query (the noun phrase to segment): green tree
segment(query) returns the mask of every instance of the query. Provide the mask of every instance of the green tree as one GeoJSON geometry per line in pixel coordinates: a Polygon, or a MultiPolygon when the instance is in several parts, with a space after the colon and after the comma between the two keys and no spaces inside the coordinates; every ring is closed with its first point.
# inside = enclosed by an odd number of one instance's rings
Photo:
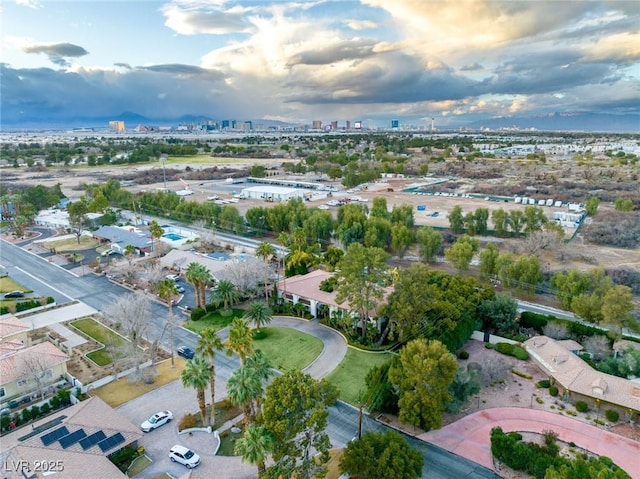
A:
{"type": "Polygon", "coordinates": [[[365,224],[365,229],[364,244],[368,247],[375,247],[384,249],[388,249],[391,243],[391,222],[386,219],[375,217],[370,217],[365,224]]]}
{"type": "Polygon", "coordinates": [[[478,248],[479,244],[477,240],[473,239],[467,235],[460,236],[453,245],[445,250],[445,256],[446,260],[453,264],[459,271],[463,271],[467,270],[472,259],[478,248]]]}
{"type": "Polygon", "coordinates": [[[485,331],[490,331],[500,333],[511,333],[515,330],[517,325],[516,321],[518,302],[509,296],[504,294],[498,294],[493,298],[485,300],[479,305],[478,312],[485,331]]]}
{"type": "Polygon", "coordinates": [[[346,248],[352,243],[364,243],[365,225],[367,221],[366,212],[364,205],[353,203],[338,207],[337,220],[336,236],[346,248]]]}
{"type": "Polygon", "coordinates": [[[372,207],[370,211],[370,217],[382,218],[385,219],[390,220],[390,214],[388,210],[386,198],[382,197],[374,197],[372,207]]]}
{"type": "Polygon", "coordinates": [[[196,352],[204,358],[209,360],[210,376],[210,381],[211,411],[211,423],[215,422],[215,386],[216,374],[214,361],[216,350],[224,350],[224,345],[216,330],[213,328],[209,327],[202,330],[199,337],[196,352]]]}
{"type": "Polygon", "coordinates": [[[415,223],[413,207],[410,205],[404,204],[399,205],[394,205],[392,209],[390,219],[392,224],[402,224],[411,229],[414,227],[415,223]]]}
{"type": "Polygon", "coordinates": [[[210,372],[209,365],[202,357],[196,356],[192,359],[187,361],[184,368],[181,373],[181,379],[183,386],[195,389],[197,393],[198,406],[200,410],[202,422],[203,424],[207,424],[205,395],[205,389],[209,383],[210,379],[210,372]]]}
{"type": "Polygon", "coordinates": [[[348,442],[339,463],[340,471],[348,474],[351,478],[385,479],[391,478],[398,479],[414,479],[422,476],[423,457],[419,452],[411,448],[405,439],[397,432],[390,430],[383,432],[366,432],[359,440],[348,442]]]}
{"type": "Polygon", "coordinates": [[[223,307],[227,314],[230,312],[230,308],[237,302],[239,298],[237,289],[233,283],[229,280],[220,280],[214,290],[215,295],[219,300],[223,302],[223,307]]]}
{"type": "Polygon", "coordinates": [[[474,228],[477,234],[481,235],[485,235],[487,233],[488,227],[487,227],[489,215],[489,210],[486,208],[477,208],[473,215],[474,228]]]}
{"type": "Polygon", "coordinates": [[[265,463],[269,453],[274,449],[274,439],[270,432],[264,427],[250,424],[245,430],[241,438],[237,439],[234,449],[234,453],[242,457],[242,460],[256,465],[258,470],[258,477],[262,477],[266,469],[265,463]]]}
{"type": "Polygon", "coordinates": [[[243,408],[245,428],[250,423],[255,421],[256,410],[254,406],[258,398],[263,392],[262,383],[255,370],[249,367],[245,364],[241,364],[239,368],[233,372],[226,384],[227,393],[230,401],[235,405],[243,408]]]}
{"type": "Polygon", "coordinates": [[[606,292],[603,297],[602,311],[602,323],[611,326],[616,337],[620,338],[624,329],[628,329],[636,333],[640,332],[640,322],[632,314],[634,307],[632,292],[630,287],[622,285],[615,285],[606,292]]]}
{"type": "Polygon", "coordinates": [[[163,236],[164,232],[163,228],[154,220],[149,224],[149,229],[152,243],[151,248],[154,253],[154,256],[157,257],[158,253],[156,246],[159,239],[163,236]]]}
{"type": "Polygon", "coordinates": [[[594,216],[597,212],[600,202],[599,198],[595,197],[591,197],[585,201],[585,209],[586,213],[590,216],[594,216]]]}
{"type": "Polygon", "coordinates": [[[171,368],[175,367],[174,352],[174,329],[173,306],[173,299],[178,293],[177,288],[174,281],[169,279],[164,279],[159,283],[158,292],[159,297],[168,303],[168,324],[170,335],[170,346],[171,368]]]}
{"type": "Polygon", "coordinates": [[[464,225],[466,229],[466,234],[470,236],[474,236],[477,234],[476,229],[476,227],[474,213],[470,212],[465,215],[464,215],[463,219],[464,225]]]}
{"type": "Polygon", "coordinates": [[[251,168],[250,175],[253,177],[258,178],[262,178],[266,176],[266,169],[264,165],[254,164],[251,168]]]}
{"type": "Polygon", "coordinates": [[[495,234],[498,236],[506,236],[507,232],[508,219],[508,215],[503,208],[499,208],[491,212],[491,217],[494,227],[495,234]]]}
{"type": "Polygon", "coordinates": [[[225,344],[229,355],[234,353],[239,356],[241,365],[243,364],[246,358],[254,352],[253,333],[245,320],[236,317],[232,322],[229,328],[228,338],[225,344]]]}
{"type": "Polygon", "coordinates": [[[323,256],[323,262],[328,266],[330,271],[333,271],[343,257],[345,252],[340,248],[336,246],[329,245],[323,256]]]}
{"type": "Polygon", "coordinates": [[[556,289],[556,296],[560,301],[563,307],[568,310],[571,309],[572,302],[574,298],[584,293],[588,290],[590,283],[588,274],[583,274],[577,270],[568,270],[570,271],[557,273],[551,277],[550,285],[556,289]]]}
{"type": "Polygon", "coordinates": [[[268,302],[268,283],[269,265],[272,259],[276,257],[276,249],[271,243],[267,242],[261,242],[256,249],[256,256],[260,258],[265,264],[265,277],[264,281],[265,295],[265,302],[269,303],[268,302]]]}
{"type": "Polygon", "coordinates": [[[396,359],[395,357],[382,365],[372,367],[367,373],[365,377],[365,383],[367,387],[363,400],[365,405],[369,411],[375,411],[388,412],[393,414],[397,414],[397,409],[398,397],[393,386],[388,379],[388,370],[396,359]]]}
{"type": "Polygon", "coordinates": [[[604,296],[613,286],[611,278],[605,274],[604,269],[597,268],[590,271],[587,276],[588,285],[583,293],[573,297],[571,304],[571,310],[584,320],[598,324],[603,320],[603,312],[604,296]]]}
{"type": "Polygon", "coordinates": [[[480,273],[483,278],[487,279],[493,276],[497,273],[497,262],[499,255],[499,251],[497,245],[494,243],[488,243],[485,249],[480,252],[479,257],[479,265],[480,273]]]}
{"type": "Polygon", "coordinates": [[[272,433],[274,440],[273,458],[274,464],[267,468],[265,477],[276,479],[280,477],[295,477],[299,478],[324,477],[329,456],[328,452],[331,446],[329,438],[325,431],[328,415],[327,408],[335,403],[338,397],[338,392],[334,385],[323,379],[319,381],[299,371],[290,371],[276,378],[267,388],[262,413],[262,421],[265,428],[272,433]]]}
{"type": "Polygon", "coordinates": [[[446,411],[453,414],[458,414],[460,411],[465,401],[471,396],[478,393],[481,389],[481,385],[477,377],[476,369],[469,369],[468,366],[458,367],[454,381],[450,385],[449,390],[453,398],[445,407],[446,411]]]}
{"type": "Polygon", "coordinates": [[[391,226],[391,249],[396,252],[399,258],[402,259],[409,247],[413,244],[414,240],[413,231],[406,226],[405,225],[396,223],[391,226]]]}
{"type": "Polygon", "coordinates": [[[419,247],[421,257],[423,261],[430,263],[434,261],[442,245],[442,235],[431,227],[426,226],[424,227],[420,227],[417,232],[416,237],[419,247]]]}
{"type": "Polygon", "coordinates": [[[535,206],[526,206],[524,209],[524,217],[525,233],[530,234],[536,231],[541,230],[548,220],[547,219],[542,208],[535,206]]]}
{"type": "Polygon", "coordinates": [[[464,218],[461,206],[457,205],[453,207],[448,216],[451,230],[454,234],[459,234],[463,232],[464,228],[464,218]]]}
{"type": "Polygon", "coordinates": [[[378,305],[383,295],[383,286],[386,276],[386,262],[389,256],[381,248],[367,248],[355,242],[349,246],[345,255],[339,263],[338,283],[336,301],[340,303],[347,301],[350,309],[358,313],[361,322],[362,338],[364,342],[370,314],[378,305]]]}
{"type": "Polygon", "coordinates": [[[256,330],[259,332],[262,327],[267,325],[271,323],[272,318],[270,309],[266,303],[260,301],[256,301],[251,303],[245,311],[243,317],[244,320],[255,325],[256,330]]]}
{"type": "Polygon", "coordinates": [[[508,224],[511,230],[517,237],[521,232],[525,222],[525,216],[522,210],[511,210],[508,215],[508,224]]]}
{"type": "Polygon", "coordinates": [[[200,263],[192,262],[187,265],[185,273],[185,279],[194,286],[196,301],[196,307],[204,308],[206,305],[206,286],[211,282],[212,278],[210,271],[205,266],[200,263]]]}
{"type": "Polygon", "coordinates": [[[458,366],[456,359],[440,341],[419,338],[411,341],[400,351],[398,364],[389,369],[389,381],[398,387],[400,392],[399,407],[399,419],[404,423],[408,423],[427,430],[441,427],[445,406],[452,398],[449,387],[454,380],[458,366]]]}
{"type": "Polygon", "coordinates": [[[76,236],[78,244],[80,244],[80,239],[82,232],[88,224],[87,214],[90,212],[86,201],[83,197],[80,201],[71,202],[66,206],[69,214],[69,224],[71,229],[76,236]]]}
{"type": "Polygon", "coordinates": [[[617,211],[622,211],[626,212],[634,210],[633,209],[633,201],[630,199],[621,198],[617,198],[615,201],[614,206],[617,211]]]}

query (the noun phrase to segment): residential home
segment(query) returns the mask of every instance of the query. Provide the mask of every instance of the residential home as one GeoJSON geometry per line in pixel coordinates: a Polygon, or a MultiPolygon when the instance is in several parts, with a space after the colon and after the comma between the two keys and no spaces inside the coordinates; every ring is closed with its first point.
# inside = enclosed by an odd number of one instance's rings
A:
{"type": "Polygon", "coordinates": [[[152,239],[149,232],[145,232],[133,227],[102,226],[97,230],[92,233],[93,237],[102,243],[111,245],[111,249],[121,254],[123,254],[127,246],[132,245],[139,254],[151,254],[152,250],[152,239]]]}
{"type": "Polygon", "coordinates": [[[53,474],[56,479],[123,479],[127,477],[109,460],[109,456],[127,446],[135,447],[143,432],[123,415],[109,406],[98,397],[93,397],[38,421],[30,428],[21,428],[3,437],[2,441],[3,451],[0,455],[3,465],[3,479],[41,479],[53,474]],[[49,470],[36,471],[34,465],[37,463],[51,466],[49,470]],[[29,469],[22,471],[20,466],[25,464],[29,469]]]}
{"type": "Polygon", "coordinates": [[[596,409],[605,405],[616,407],[631,417],[640,413],[640,384],[626,379],[603,373],[593,369],[584,361],[553,339],[545,336],[537,336],[524,341],[524,347],[541,369],[547,374],[554,383],[562,388],[565,397],[588,401],[596,409]]]}

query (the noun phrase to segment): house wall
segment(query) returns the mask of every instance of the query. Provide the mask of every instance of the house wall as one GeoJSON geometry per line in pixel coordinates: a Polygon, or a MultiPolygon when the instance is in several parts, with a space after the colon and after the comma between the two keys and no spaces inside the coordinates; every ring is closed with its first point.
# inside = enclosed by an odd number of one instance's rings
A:
{"type": "MultiPolygon", "coordinates": [[[[20,399],[27,396],[32,396],[38,393],[37,388],[37,384],[32,380],[27,380],[23,378],[19,378],[18,380],[0,384],[0,388],[4,388],[5,395],[0,398],[0,400],[4,403],[2,407],[6,407],[6,404],[10,401],[17,398],[20,399]]],[[[66,362],[64,362],[54,366],[48,370],[46,381],[43,381],[43,384],[51,385],[59,381],[61,376],[66,377],[67,370],[66,366],[66,362]]]]}

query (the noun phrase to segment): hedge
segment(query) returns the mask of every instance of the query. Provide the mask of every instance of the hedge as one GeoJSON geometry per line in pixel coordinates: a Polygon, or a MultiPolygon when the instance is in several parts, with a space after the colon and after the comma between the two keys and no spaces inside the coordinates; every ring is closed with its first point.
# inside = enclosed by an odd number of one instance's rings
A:
{"type": "Polygon", "coordinates": [[[521,327],[528,328],[534,328],[537,332],[542,333],[543,328],[547,325],[548,321],[556,318],[554,317],[528,311],[525,311],[521,313],[519,322],[521,327]]]}
{"type": "Polygon", "coordinates": [[[529,356],[525,349],[519,346],[508,343],[500,342],[495,344],[495,350],[503,354],[515,357],[520,360],[525,360],[529,359],[529,356]]]}
{"type": "Polygon", "coordinates": [[[206,310],[202,308],[199,307],[194,309],[191,313],[190,318],[193,321],[197,321],[199,320],[207,314],[206,310]]]}
{"type": "Polygon", "coordinates": [[[617,422],[619,419],[619,414],[617,411],[609,409],[605,411],[605,416],[607,420],[613,423],[617,422]]]}

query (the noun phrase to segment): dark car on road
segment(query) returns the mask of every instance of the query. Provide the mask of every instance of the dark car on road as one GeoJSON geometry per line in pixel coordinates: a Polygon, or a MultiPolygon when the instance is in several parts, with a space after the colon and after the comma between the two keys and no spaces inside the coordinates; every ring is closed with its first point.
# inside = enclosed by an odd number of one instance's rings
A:
{"type": "Polygon", "coordinates": [[[4,297],[6,299],[16,298],[20,298],[24,297],[24,293],[22,291],[16,290],[5,294],[4,297]]]}
{"type": "Polygon", "coordinates": [[[187,347],[179,347],[177,350],[177,354],[182,357],[186,359],[191,359],[195,356],[195,352],[191,349],[187,347]]]}

